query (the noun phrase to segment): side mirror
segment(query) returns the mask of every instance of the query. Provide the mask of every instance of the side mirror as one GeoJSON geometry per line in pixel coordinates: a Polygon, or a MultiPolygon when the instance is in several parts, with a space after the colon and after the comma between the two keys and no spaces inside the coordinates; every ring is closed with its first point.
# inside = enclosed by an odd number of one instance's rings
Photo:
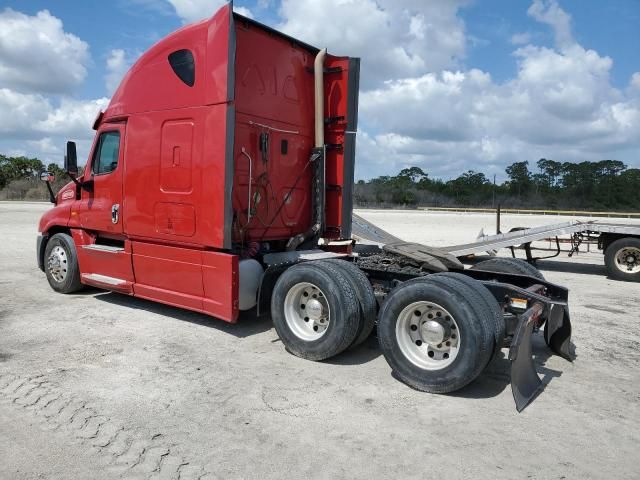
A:
{"type": "Polygon", "coordinates": [[[54,205],[57,203],[55,194],[54,193],[52,189],[51,184],[54,180],[54,176],[51,172],[45,171],[40,173],[40,180],[44,181],[46,184],[48,192],[49,192],[50,202],[54,204],[54,205]]]}
{"type": "Polygon", "coordinates": [[[64,161],[64,168],[66,172],[74,177],[78,175],[76,144],[72,141],[68,141],[66,147],[66,155],[64,161]]]}
{"type": "Polygon", "coordinates": [[[55,176],[50,172],[45,171],[40,174],[40,180],[46,182],[52,182],[55,180],[55,176]]]}

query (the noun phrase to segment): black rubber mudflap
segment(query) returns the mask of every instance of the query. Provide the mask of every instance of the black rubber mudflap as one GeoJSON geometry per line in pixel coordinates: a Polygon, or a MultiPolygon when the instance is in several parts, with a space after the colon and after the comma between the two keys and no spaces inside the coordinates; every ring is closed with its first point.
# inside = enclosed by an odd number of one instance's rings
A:
{"type": "Polygon", "coordinates": [[[538,315],[523,314],[520,319],[509,352],[509,359],[511,362],[511,385],[513,397],[516,404],[517,411],[520,412],[543,390],[543,384],[537,373],[533,359],[532,352],[532,336],[538,315]]]}
{"type": "Polygon", "coordinates": [[[574,360],[571,350],[571,326],[569,312],[567,307],[560,305],[553,305],[546,323],[544,331],[545,341],[552,351],[558,355],[570,361],[574,360]]]}

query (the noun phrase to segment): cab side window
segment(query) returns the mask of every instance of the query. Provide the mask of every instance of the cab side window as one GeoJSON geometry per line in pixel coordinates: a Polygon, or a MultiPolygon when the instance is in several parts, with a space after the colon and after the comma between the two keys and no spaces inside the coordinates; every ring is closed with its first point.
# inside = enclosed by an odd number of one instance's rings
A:
{"type": "Polygon", "coordinates": [[[96,175],[110,173],[116,169],[118,162],[119,155],[120,133],[117,131],[109,131],[101,134],[97,145],[92,164],[92,173],[96,175]]]}

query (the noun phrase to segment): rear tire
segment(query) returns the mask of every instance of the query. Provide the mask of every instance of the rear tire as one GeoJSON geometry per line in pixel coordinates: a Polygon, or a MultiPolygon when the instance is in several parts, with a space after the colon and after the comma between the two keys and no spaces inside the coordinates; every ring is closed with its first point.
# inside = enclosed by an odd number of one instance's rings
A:
{"type": "Polygon", "coordinates": [[[476,295],[473,289],[459,282],[450,281],[445,287],[446,277],[433,282],[427,277],[406,282],[395,288],[388,296],[380,311],[378,327],[378,337],[384,356],[398,378],[406,384],[418,390],[434,393],[445,393],[457,390],[472,382],[484,369],[493,350],[494,340],[494,321],[483,304],[472,300],[476,295]]]}
{"type": "Polygon", "coordinates": [[[295,265],[286,270],[276,282],[271,301],[271,313],[275,328],[287,351],[302,358],[317,361],[328,359],[344,351],[356,338],[360,321],[360,314],[357,296],[348,278],[340,269],[317,265],[313,262],[295,265]]]}
{"type": "Polygon", "coordinates": [[[319,263],[332,265],[342,270],[344,274],[348,277],[357,295],[360,307],[361,317],[360,325],[356,338],[351,346],[354,347],[364,342],[371,334],[375,327],[375,323],[377,318],[377,303],[372,286],[364,272],[351,262],[345,260],[335,259],[320,260],[319,263]]]}
{"type": "Polygon", "coordinates": [[[494,346],[493,353],[489,359],[487,364],[491,363],[498,355],[503,347],[505,336],[505,326],[503,312],[498,302],[488,289],[480,282],[463,274],[454,272],[445,272],[432,275],[428,278],[435,280],[444,278],[461,283],[465,285],[476,293],[480,300],[485,306],[486,310],[494,322],[494,346]]]}
{"type": "Polygon", "coordinates": [[[483,261],[471,267],[473,269],[484,270],[499,273],[503,273],[525,275],[537,278],[541,280],[545,280],[544,276],[538,269],[527,262],[521,259],[506,257],[498,257],[483,261]]]}
{"type": "Polygon", "coordinates": [[[624,281],[640,282],[640,239],[631,237],[619,239],[610,244],[605,251],[605,265],[609,274],[612,278],[624,281]]]}
{"type": "Polygon", "coordinates": [[[52,236],[47,243],[44,256],[44,264],[46,276],[51,288],[60,293],[67,294],[77,292],[83,288],[80,279],[80,275],[75,244],[71,236],[63,233],[59,233],[52,236]]]}

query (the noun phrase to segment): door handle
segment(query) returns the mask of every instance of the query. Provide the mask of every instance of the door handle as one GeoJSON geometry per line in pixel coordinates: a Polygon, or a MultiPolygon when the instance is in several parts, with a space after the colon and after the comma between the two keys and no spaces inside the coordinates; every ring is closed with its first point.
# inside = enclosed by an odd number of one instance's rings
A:
{"type": "Polygon", "coordinates": [[[111,210],[111,219],[113,224],[117,224],[119,220],[119,211],[120,205],[118,204],[113,204],[111,210]]]}

